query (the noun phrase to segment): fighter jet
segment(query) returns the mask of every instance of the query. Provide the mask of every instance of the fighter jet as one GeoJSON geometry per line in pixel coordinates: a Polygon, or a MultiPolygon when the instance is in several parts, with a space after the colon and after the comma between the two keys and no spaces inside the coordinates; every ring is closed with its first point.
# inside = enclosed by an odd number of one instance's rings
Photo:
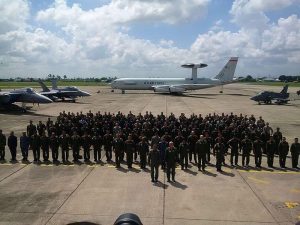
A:
{"type": "MultiPolygon", "coordinates": [[[[0,91],[0,106],[5,108],[9,108],[12,104],[16,102],[29,103],[42,103],[40,104],[47,103],[52,103],[52,100],[47,97],[40,94],[35,91],[31,88],[21,88],[23,89],[19,89],[11,91],[6,92],[2,91],[0,91]]],[[[24,107],[23,106],[23,111],[26,111],[24,107]]]]}
{"type": "Polygon", "coordinates": [[[81,97],[92,96],[87,92],[83,91],[76,87],[72,86],[67,87],[63,88],[58,88],[56,82],[56,80],[52,80],[52,88],[51,90],[40,80],[38,81],[41,86],[43,91],[39,93],[41,94],[48,97],[54,101],[60,100],[64,101],[67,99],[71,99],[72,102],[75,102],[77,97],[81,97]]]}
{"type": "Polygon", "coordinates": [[[256,95],[250,98],[252,100],[258,102],[258,104],[261,104],[262,102],[266,104],[272,104],[272,102],[273,100],[275,104],[287,104],[289,100],[289,93],[287,93],[288,89],[288,84],[286,84],[280,93],[269,91],[263,91],[256,95]]]}

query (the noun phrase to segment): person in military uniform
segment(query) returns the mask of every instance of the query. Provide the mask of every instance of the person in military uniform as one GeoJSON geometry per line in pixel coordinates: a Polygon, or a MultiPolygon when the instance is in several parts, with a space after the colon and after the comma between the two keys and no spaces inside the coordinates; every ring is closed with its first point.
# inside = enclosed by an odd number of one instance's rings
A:
{"type": "Polygon", "coordinates": [[[94,153],[94,161],[96,162],[100,162],[101,160],[101,153],[102,143],[102,139],[100,135],[96,132],[92,138],[92,142],[94,153]]]}
{"type": "Polygon", "coordinates": [[[281,142],[279,143],[278,148],[279,160],[279,164],[281,168],[286,168],[285,163],[286,165],[286,158],[288,154],[289,149],[289,145],[288,142],[287,142],[285,137],[283,137],[281,142]]]}
{"type": "Polygon", "coordinates": [[[49,160],[49,137],[47,137],[45,132],[43,132],[41,137],[40,138],[41,147],[43,155],[43,158],[44,162],[48,162],[49,160]]]}
{"type": "Polygon", "coordinates": [[[166,162],[165,164],[165,162],[166,150],[168,146],[168,143],[164,140],[163,136],[162,138],[158,145],[158,149],[160,153],[160,159],[161,167],[164,171],[165,167],[166,162]]]}
{"type": "Polygon", "coordinates": [[[30,142],[30,146],[33,152],[34,161],[35,163],[40,162],[40,148],[41,144],[40,137],[36,132],[31,136],[30,142]]]}
{"type": "Polygon", "coordinates": [[[206,161],[206,154],[208,150],[209,152],[209,144],[206,140],[203,135],[200,135],[200,139],[196,142],[195,149],[196,152],[198,156],[198,170],[199,172],[202,168],[202,171],[205,171],[206,161]]]}
{"type": "Polygon", "coordinates": [[[253,143],[253,150],[255,161],[255,163],[256,167],[260,168],[261,167],[262,155],[263,151],[262,150],[262,146],[263,142],[258,138],[260,137],[256,137],[253,143]]]}
{"type": "Polygon", "coordinates": [[[236,136],[235,134],[234,137],[229,140],[228,143],[229,148],[230,146],[231,151],[230,160],[231,166],[238,166],[239,150],[239,140],[236,136]]]}
{"type": "Polygon", "coordinates": [[[82,137],[81,142],[82,140],[82,146],[84,153],[84,160],[85,162],[89,162],[90,160],[90,154],[91,140],[90,136],[89,136],[86,131],[82,137]]]}
{"type": "Polygon", "coordinates": [[[125,144],[122,138],[121,137],[120,133],[117,133],[116,137],[113,141],[113,148],[115,155],[115,159],[116,167],[119,168],[120,166],[120,164],[122,160],[122,155],[124,151],[125,144]]]}
{"type": "Polygon", "coordinates": [[[172,174],[172,181],[175,182],[175,177],[176,159],[176,148],[174,146],[173,141],[169,142],[169,146],[166,151],[166,157],[167,175],[167,181],[170,182],[170,177],[172,174]]]}
{"type": "Polygon", "coordinates": [[[298,142],[298,138],[294,138],[294,144],[293,142],[290,148],[292,161],[292,167],[294,168],[298,168],[298,163],[300,152],[300,143],[298,142]]]}
{"type": "Polygon", "coordinates": [[[21,137],[20,138],[20,146],[22,154],[23,159],[21,160],[25,161],[28,161],[28,152],[30,144],[30,139],[26,134],[26,132],[23,132],[21,137]]]}
{"type": "Polygon", "coordinates": [[[266,148],[267,155],[267,159],[268,167],[273,167],[274,156],[276,147],[276,144],[273,138],[273,136],[271,136],[269,141],[267,141],[266,148]]]}
{"type": "Polygon", "coordinates": [[[149,152],[149,145],[146,140],[146,137],[143,137],[141,142],[139,144],[140,161],[140,168],[142,169],[146,169],[147,159],[147,155],[149,152]]]}
{"type": "Polygon", "coordinates": [[[33,123],[31,119],[29,122],[29,125],[27,127],[27,133],[28,137],[30,137],[34,135],[37,131],[36,127],[33,123]]]}
{"type": "Polygon", "coordinates": [[[76,131],[75,131],[71,138],[71,140],[70,140],[73,153],[73,161],[75,162],[79,162],[79,155],[80,149],[81,139],[79,135],[78,135],[76,131]]]}
{"type": "Polygon", "coordinates": [[[132,141],[132,137],[130,134],[128,137],[128,140],[125,141],[125,146],[126,158],[128,169],[131,169],[132,167],[133,160],[133,156],[135,149],[135,144],[133,140],[132,141]]]}
{"type": "Polygon", "coordinates": [[[216,158],[216,167],[218,172],[222,172],[222,165],[223,159],[225,152],[225,145],[223,144],[221,139],[217,139],[218,142],[215,144],[214,149],[214,155],[216,158]]]}
{"type": "Polygon", "coordinates": [[[151,169],[151,180],[152,182],[156,182],[158,181],[159,171],[160,158],[160,154],[157,148],[157,145],[155,144],[153,144],[152,149],[149,153],[148,161],[151,169]]]}
{"type": "Polygon", "coordinates": [[[58,159],[59,155],[59,138],[54,134],[56,133],[52,133],[49,139],[49,145],[51,149],[53,162],[56,163],[60,161],[58,159]]]}
{"type": "Polygon", "coordinates": [[[282,138],[282,134],[279,127],[277,127],[276,132],[273,133],[273,137],[276,145],[275,154],[277,154],[278,156],[279,152],[279,147],[278,149],[279,144],[282,140],[283,136],[282,138]]]}
{"type": "Polygon", "coordinates": [[[195,145],[198,139],[197,134],[196,136],[194,131],[192,131],[190,135],[188,137],[188,142],[190,151],[189,152],[189,161],[192,162],[192,157],[194,154],[194,161],[196,165],[197,163],[197,158],[195,149],[195,145]]]}
{"type": "Polygon", "coordinates": [[[6,136],[4,135],[2,130],[0,130],[0,159],[1,161],[5,160],[5,152],[6,140],[6,136]]]}
{"type": "Polygon", "coordinates": [[[13,131],[12,130],[7,140],[7,144],[10,150],[11,154],[11,160],[12,162],[16,161],[17,147],[17,137],[15,136],[13,131]]]}
{"type": "Polygon", "coordinates": [[[103,137],[103,142],[104,148],[106,155],[106,161],[109,162],[111,161],[112,157],[112,147],[113,137],[110,133],[108,129],[103,137]]]}
{"type": "Polygon", "coordinates": [[[59,138],[59,144],[61,149],[62,155],[62,162],[64,163],[68,162],[69,154],[69,150],[70,138],[68,134],[66,134],[66,130],[65,132],[63,129],[62,134],[59,138]]]}
{"type": "Polygon", "coordinates": [[[46,129],[45,123],[44,125],[42,122],[43,121],[39,121],[38,125],[36,127],[37,131],[40,136],[42,136],[46,129]]]}
{"type": "Polygon", "coordinates": [[[250,155],[252,148],[252,141],[248,138],[247,134],[244,139],[243,139],[241,143],[242,157],[242,166],[247,166],[248,168],[250,160],[250,155]]]}
{"type": "Polygon", "coordinates": [[[181,170],[187,169],[188,167],[188,158],[189,146],[184,138],[183,140],[182,138],[182,142],[179,145],[179,152],[180,160],[181,170]]]}

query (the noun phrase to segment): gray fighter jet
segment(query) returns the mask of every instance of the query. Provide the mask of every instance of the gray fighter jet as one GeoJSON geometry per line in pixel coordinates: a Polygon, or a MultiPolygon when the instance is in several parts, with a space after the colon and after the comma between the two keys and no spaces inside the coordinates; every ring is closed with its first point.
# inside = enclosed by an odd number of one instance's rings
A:
{"type": "Polygon", "coordinates": [[[256,95],[250,98],[250,99],[259,103],[260,105],[263,101],[263,103],[268,104],[272,104],[272,102],[273,100],[275,104],[287,104],[289,100],[290,101],[289,97],[289,93],[287,93],[288,89],[288,84],[286,84],[280,93],[269,91],[263,91],[256,95]]]}
{"type": "MultiPolygon", "coordinates": [[[[8,92],[2,91],[0,91],[0,106],[3,108],[10,108],[11,105],[16,102],[27,103],[35,103],[39,104],[48,103],[52,103],[52,100],[47,97],[40,94],[35,91],[31,88],[21,88],[23,89],[18,89],[11,91],[6,91],[8,92]]],[[[24,107],[22,108],[23,110],[21,111],[26,111],[24,107]]]]}
{"type": "Polygon", "coordinates": [[[75,102],[77,97],[81,97],[92,96],[87,92],[83,91],[76,87],[72,86],[67,87],[63,88],[58,88],[57,85],[56,80],[52,80],[52,88],[51,90],[40,80],[38,81],[41,86],[43,91],[39,93],[41,94],[48,97],[54,101],[60,100],[65,101],[68,99],[69,99],[73,102],[75,102]]]}

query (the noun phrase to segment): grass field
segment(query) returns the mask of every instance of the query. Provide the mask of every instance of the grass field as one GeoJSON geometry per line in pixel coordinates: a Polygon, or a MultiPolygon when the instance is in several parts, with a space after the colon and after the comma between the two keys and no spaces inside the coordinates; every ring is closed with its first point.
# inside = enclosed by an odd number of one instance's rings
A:
{"type": "MultiPolygon", "coordinates": [[[[37,83],[39,82],[0,82],[0,89],[11,89],[27,87],[39,87],[41,86],[37,83]]],[[[82,81],[58,81],[57,84],[59,86],[104,86],[109,84],[102,82],[98,82],[86,81],[88,82],[82,81]]],[[[47,85],[45,86],[51,87],[51,82],[43,82],[47,85]]]]}
{"type": "MultiPolygon", "coordinates": [[[[287,83],[281,82],[274,82],[265,81],[261,82],[245,82],[245,84],[255,85],[259,85],[274,86],[283,86],[287,83]]],[[[290,87],[300,87],[300,82],[290,82],[288,83],[290,87]]]]}

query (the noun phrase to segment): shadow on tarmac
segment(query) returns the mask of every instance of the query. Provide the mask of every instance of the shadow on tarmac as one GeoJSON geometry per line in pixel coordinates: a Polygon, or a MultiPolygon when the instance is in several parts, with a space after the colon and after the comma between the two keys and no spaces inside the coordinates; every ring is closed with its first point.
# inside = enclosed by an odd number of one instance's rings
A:
{"type": "Polygon", "coordinates": [[[170,185],[177,188],[184,190],[189,186],[179,183],[181,182],[176,181],[174,182],[170,182],[170,185]]]}

